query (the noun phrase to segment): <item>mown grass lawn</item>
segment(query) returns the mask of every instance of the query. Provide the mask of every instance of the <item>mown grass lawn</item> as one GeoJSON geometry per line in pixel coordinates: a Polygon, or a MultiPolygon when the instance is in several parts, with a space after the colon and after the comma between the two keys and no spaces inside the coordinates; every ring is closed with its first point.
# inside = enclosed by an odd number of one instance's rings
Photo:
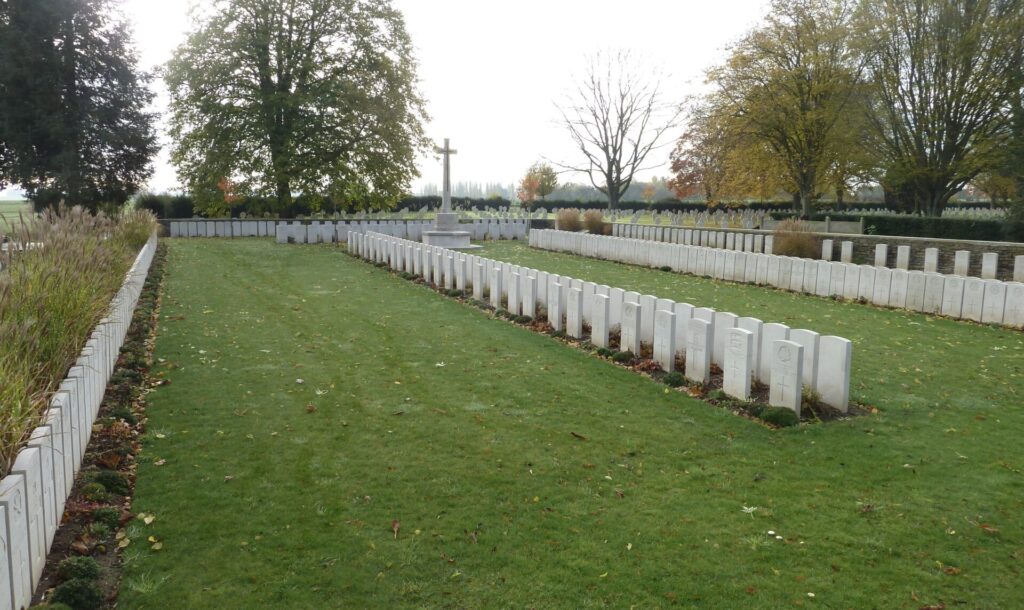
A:
{"type": "Polygon", "coordinates": [[[848,337],[855,342],[853,397],[880,409],[876,415],[776,432],[706,405],[615,366],[446,298],[327,247],[274,245],[270,240],[173,240],[156,351],[169,384],[151,393],[134,509],[157,516],[150,526],[132,525],[120,605],[125,608],[528,607],[906,607],[1019,607],[1024,601],[1019,581],[1024,555],[1024,450],[1021,445],[1024,334],[540,252],[505,243],[487,247],[488,254],[558,272],[848,337]],[[162,550],[150,550],[146,536],[162,541],[162,550]]]}

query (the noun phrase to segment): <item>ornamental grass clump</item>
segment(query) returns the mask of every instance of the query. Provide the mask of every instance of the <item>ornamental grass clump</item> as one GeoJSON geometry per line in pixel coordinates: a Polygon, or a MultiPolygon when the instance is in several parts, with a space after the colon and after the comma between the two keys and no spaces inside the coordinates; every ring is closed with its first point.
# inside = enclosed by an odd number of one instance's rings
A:
{"type": "Polygon", "coordinates": [[[583,224],[579,210],[574,208],[563,208],[558,211],[556,218],[556,229],[563,231],[578,232],[583,228],[583,224]]]}
{"type": "Polygon", "coordinates": [[[590,234],[600,235],[604,234],[604,224],[602,211],[597,210],[587,210],[583,215],[583,225],[590,234]]]}
{"type": "Polygon", "coordinates": [[[111,300],[123,283],[125,275],[156,226],[152,214],[145,211],[124,212],[115,219],[76,208],[47,212],[36,218],[28,219],[0,238],[8,247],[0,255],[0,428],[0,476],[5,475],[25,440],[40,421],[50,398],[77,358],[96,324],[107,314],[111,300]]]}
{"type": "Polygon", "coordinates": [[[774,233],[774,240],[772,253],[777,255],[807,258],[818,258],[821,252],[821,245],[819,239],[812,231],[810,227],[806,222],[794,219],[787,219],[778,225],[774,233]]]}

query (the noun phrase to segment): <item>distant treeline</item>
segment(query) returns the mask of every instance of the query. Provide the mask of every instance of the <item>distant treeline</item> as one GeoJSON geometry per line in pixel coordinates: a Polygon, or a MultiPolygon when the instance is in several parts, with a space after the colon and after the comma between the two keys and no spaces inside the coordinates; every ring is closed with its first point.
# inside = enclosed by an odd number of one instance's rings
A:
{"type": "MultiPolygon", "coordinates": [[[[247,196],[239,197],[229,205],[230,216],[236,218],[244,214],[249,217],[297,218],[318,215],[350,214],[361,211],[357,205],[340,203],[328,197],[316,197],[299,195],[287,206],[280,205],[276,198],[247,196]]],[[[641,201],[621,201],[615,209],[626,210],[668,212],[699,212],[709,210],[763,210],[782,213],[793,209],[793,201],[739,202],[709,206],[705,203],[672,199],[665,199],[652,203],[641,201]]],[[[159,218],[189,218],[197,215],[192,197],[188,195],[154,194],[141,194],[136,200],[136,206],[153,212],[159,218]]],[[[452,197],[453,208],[467,211],[473,209],[494,211],[519,205],[506,198],[494,197],[486,198],[452,197]]],[[[549,198],[537,201],[526,209],[532,210],[545,209],[549,211],[560,208],[607,209],[607,200],[573,200],[549,198]]],[[[879,211],[898,211],[898,207],[885,203],[852,203],[840,206],[834,203],[822,202],[815,207],[818,213],[849,213],[854,210],[879,211]]],[[[432,209],[440,207],[442,197],[434,195],[406,197],[398,201],[393,210],[417,211],[425,207],[432,209]]],[[[988,207],[988,203],[949,204],[946,209],[988,207]]],[[[1005,207],[1005,203],[995,207],[1005,207]]]]}

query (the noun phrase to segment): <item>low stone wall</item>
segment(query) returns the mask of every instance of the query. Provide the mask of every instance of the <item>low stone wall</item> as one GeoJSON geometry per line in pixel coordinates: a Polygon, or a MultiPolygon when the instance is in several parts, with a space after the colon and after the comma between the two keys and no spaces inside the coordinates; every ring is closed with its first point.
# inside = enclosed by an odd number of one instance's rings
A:
{"type": "Polygon", "coordinates": [[[122,286],[111,302],[109,313],[94,330],[75,365],[69,371],[52,400],[41,425],[34,430],[26,447],[19,452],[10,474],[0,481],[0,608],[27,608],[43,571],[46,557],[62,518],[65,505],[84,456],[109,377],[113,371],[156,250],[157,238],[154,234],[139,253],[122,286]]]}
{"type": "MultiPolygon", "coordinates": [[[[170,237],[211,237],[226,238],[249,237],[272,237],[280,241],[298,243],[327,243],[344,242],[349,231],[375,231],[420,240],[423,230],[428,230],[434,225],[432,220],[357,220],[343,221],[251,220],[234,219],[218,220],[204,220],[198,219],[178,220],[172,219],[161,221],[170,237]]],[[[471,232],[473,239],[525,239],[530,226],[530,219],[496,219],[477,219],[461,223],[459,229],[471,232]]]]}
{"type": "MultiPolygon", "coordinates": [[[[851,258],[842,261],[857,264],[874,264],[877,245],[888,245],[885,267],[897,268],[897,251],[900,246],[910,247],[906,270],[916,269],[951,274],[957,271],[955,259],[957,252],[967,252],[968,265],[962,275],[990,279],[983,271],[983,258],[985,254],[993,254],[997,256],[993,278],[1008,281],[1024,281],[1024,243],[936,239],[911,237],[817,233],[821,240],[833,240],[834,256],[828,260],[838,259],[842,250],[842,242],[851,242],[851,258]],[[925,265],[926,251],[931,248],[937,251],[936,266],[933,270],[925,265]]],[[[734,229],[661,227],[616,223],[612,235],[691,245],[699,245],[751,252],[773,253],[769,247],[756,248],[756,243],[766,243],[773,235],[772,231],[734,229]],[[751,235],[754,240],[749,248],[744,245],[748,243],[747,237],[737,237],[751,235]]]]}
{"type": "MultiPolygon", "coordinates": [[[[428,282],[447,289],[471,290],[474,300],[489,298],[496,309],[507,308],[510,313],[536,317],[543,307],[549,324],[575,338],[583,338],[584,325],[590,326],[590,341],[599,347],[608,347],[609,334],[618,329],[621,349],[639,355],[642,343],[652,347],[655,361],[666,371],[672,371],[677,355],[685,356],[685,376],[700,383],[708,383],[712,363],[722,369],[726,394],[748,401],[753,379],[770,385],[770,404],[800,411],[802,386],[817,390],[823,402],[845,413],[848,409],[852,343],[847,340],[753,318],[610,287],[373,232],[363,234],[352,232],[348,237],[350,252],[370,261],[388,264],[392,269],[422,276],[428,282]]],[[[530,233],[530,245],[538,245],[556,237],[597,244],[596,240],[631,241],[640,249],[650,249],[650,242],[536,229],[530,233]]]]}
{"type": "Polygon", "coordinates": [[[762,253],[724,250],[700,246],[552,231],[532,231],[529,245],[539,248],[652,267],[669,267],[675,271],[730,281],[763,285],[826,297],[834,296],[852,300],[862,299],[880,306],[891,307],[1016,328],[1024,328],[1024,283],[975,278],[877,266],[780,256],[762,253]]]}

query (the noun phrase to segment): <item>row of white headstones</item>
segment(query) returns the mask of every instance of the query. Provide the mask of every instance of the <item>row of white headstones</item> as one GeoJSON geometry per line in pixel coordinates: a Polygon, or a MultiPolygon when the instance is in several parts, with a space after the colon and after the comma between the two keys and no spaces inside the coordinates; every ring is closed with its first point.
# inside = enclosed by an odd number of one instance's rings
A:
{"type": "Polygon", "coordinates": [[[79,357],[53,395],[41,422],[31,433],[25,447],[19,451],[9,474],[0,481],[0,609],[29,607],[35,588],[40,581],[47,555],[62,521],[65,505],[70,495],[88,445],[109,378],[113,371],[156,250],[157,239],[155,232],[138,254],[119,291],[112,300],[108,314],[96,327],[81,351],[79,357]]]}
{"type": "Polygon", "coordinates": [[[685,377],[700,384],[710,382],[712,363],[722,369],[724,393],[740,400],[750,400],[754,380],[769,385],[769,404],[800,412],[804,387],[818,394],[822,402],[844,413],[848,411],[852,345],[849,340],[761,320],[633,292],[381,234],[348,234],[349,251],[367,260],[386,264],[394,270],[422,276],[427,282],[446,289],[471,290],[474,299],[482,301],[487,293],[494,309],[507,309],[510,313],[535,318],[544,306],[547,320],[556,330],[578,339],[584,339],[584,324],[590,327],[590,342],[599,347],[608,347],[610,333],[620,330],[620,350],[641,354],[641,344],[651,345],[654,359],[664,371],[673,372],[678,354],[685,357],[685,377]]]}
{"type": "Polygon", "coordinates": [[[1024,283],[932,273],[730,250],[680,244],[548,230],[535,230],[530,232],[530,245],[538,248],[651,267],[669,267],[674,271],[736,282],[763,285],[825,297],[835,296],[851,300],[862,299],[879,306],[890,307],[1024,329],[1024,283]]]}
{"type": "MultiPolygon", "coordinates": [[[[773,254],[774,236],[717,230],[685,229],[671,227],[639,226],[614,224],[612,236],[672,243],[767,254],[773,254]]],[[[997,279],[999,254],[994,252],[983,252],[981,259],[981,279],[997,279]]],[[[972,252],[968,250],[959,250],[954,253],[954,275],[969,276],[972,252]]],[[[911,247],[905,245],[896,247],[895,269],[910,271],[911,247]]],[[[940,254],[939,248],[925,248],[923,271],[932,273],[937,272],[940,254]]],[[[875,245],[873,266],[878,267],[888,267],[890,244],[881,243],[875,245]]],[[[840,263],[851,263],[853,256],[853,241],[841,241],[839,245],[840,263]]],[[[833,239],[822,239],[821,260],[832,261],[835,254],[835,243],[833,239]]],[[[1024,282],[1024,255],[1014,256],[1013,281],[1024,282]]]]}

